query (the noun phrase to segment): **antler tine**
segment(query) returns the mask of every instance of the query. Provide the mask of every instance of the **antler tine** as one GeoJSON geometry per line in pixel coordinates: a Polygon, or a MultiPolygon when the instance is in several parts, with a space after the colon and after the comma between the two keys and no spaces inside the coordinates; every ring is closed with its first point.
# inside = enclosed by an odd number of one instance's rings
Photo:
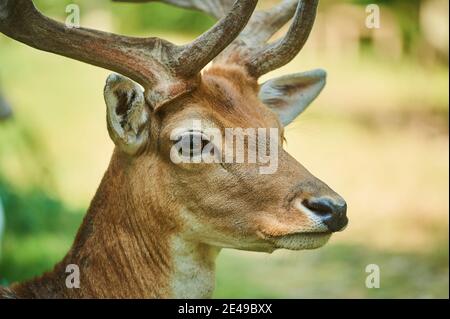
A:
{"type": "Polygon", "coordinates": [[[257,4],[257,0],[249,0],[245,1],[236,1],[229,13],[210,29],[188,45],[184,46],[179,58],[180,67],[185,75],[189,76],[197,73],[235,40],[246,25],[250,18],[257,4]]]}
{"type": "Polygon", "coordinates": [[[293,21],[285,37],[267,46],[262,50],[254,55],[253,59],[248,64],[249,70],[252,75],[258,77],[284,65],[291,61],[298,53],[302,49],[308,38],[313,26],[317,12],[318,0],[300,0],[297,7],[293,21]]]}
{"type": "Polygon", "coordinates": [[[271,36],[287,23],[293,16],[297,8],[298,0],[283,0],[281,3],[266,11],[256,11],[240,36],[241,38],[245,38],[247,43],[251,42],[258,43],[263,43],[269,40],[271,36]]]}

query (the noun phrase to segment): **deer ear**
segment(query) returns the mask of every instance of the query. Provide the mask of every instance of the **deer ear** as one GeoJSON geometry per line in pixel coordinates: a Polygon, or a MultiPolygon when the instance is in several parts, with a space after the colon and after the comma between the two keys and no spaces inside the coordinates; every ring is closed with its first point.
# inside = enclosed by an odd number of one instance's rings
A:
{"type": "Polygon", "coordinates": [[[131,155],[136,154],[148,140],[148,123],[149,115],[145,104],[144,93],[140,86],[136,83],[122,76],[115,74],[111,74],[107,79],[104,91],[104,96],[107,108],[107,122],[109,134],[114,143],[123,151],[131,155]]]}
{"type": "Polygon", "coordinates": [[[260,99],[271,109],[278,114],[281,121],[284,126],[290,123],[307,108],[310,103],[317,97],[325,85],[326,81],[326,71],[319,69],[306,72],[293,74],[284,76],[267,81],[261,87],[259,95],[260,99]]]}

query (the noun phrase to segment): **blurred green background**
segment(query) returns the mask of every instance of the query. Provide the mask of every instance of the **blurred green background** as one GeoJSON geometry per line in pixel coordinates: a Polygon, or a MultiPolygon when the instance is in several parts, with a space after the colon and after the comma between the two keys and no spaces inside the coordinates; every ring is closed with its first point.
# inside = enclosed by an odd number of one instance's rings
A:
{"type": "MultiPolygon", "coordinates": [[[[359,298],[448,298],[448,211],[449,207],[448,130],[448,0],[345,1],[322,0],[313,33],[301,54],[290,64],[263,78],[321,67],[328,71],[328,85],[311,108],[287,128],[288,151],[314,173],[340,193],[348,201],[350,224],[345,231],[334,236],[328,245],[318,250],[300,252],[278,251],[271,255],[228,250],[224,250],[218,259],[216,297],[359,298]],[[367,29],[365,25],[367,3],[378,3],[381,9],[381,29],[367,29]],[[367,290],[365,266],[376,263],[381,268],[381,288],[367,290]]],[[[108,71],[35,50],[0,35],[0,79],[2,90],[14,108],[14,118],[0,124],[0,197],[5,207],[6,225],[0,260],[0,284],[29,278],[50,269],[67,251],[110,158],[113,146],[107,134],[102,90],[108,71]]],[[[80,4],[82,26],[128,34],[160,36],[177,43],[185,43],[214,23],[202,14],[158,4],[113,4],[106,1],[60,1],[40,0],[34,2],[47,14],[63,22],[67,3],[80,4]]],[[[277,1],[261,0],[261,6],[269,6],[277,1]]]]}

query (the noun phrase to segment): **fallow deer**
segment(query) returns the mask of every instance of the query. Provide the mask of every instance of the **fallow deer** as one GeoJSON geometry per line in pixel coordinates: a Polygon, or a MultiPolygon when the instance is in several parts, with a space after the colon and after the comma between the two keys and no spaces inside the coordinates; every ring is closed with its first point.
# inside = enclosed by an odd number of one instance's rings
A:
{"type": "Polygon", "coordinates": [[[219,20],[214,26],[191,43],[179,46],[158,38],[134,38],[82,28],[69,28],[42,15],[29,0],[0,0],[0,32],[30,46],[115,71],[122,75],[112,75],[107,79],[104,92],[107,109],[107,125],[109,133],[116,146],[110,163],[69,252],[51,271],[38,278],[1,289],[0,295],[7,298],[200,298],[211,297],[214,287],[215,260],[221,248],[268,252],[281,248],[296,250],[322,247],[334,232],[342,230],[347,225],[346,202],[324,183],[316,178],[282,148],[283,128],[297,117],[318,95],[325,84],[325,71],[317,70],[280,77],[258,85],[259,77],[290,62],[303,47],[311,31],[316,14],[318,0],[285,0],[267,11],[255,10],[258,0],[161,0],[166,3],[203,11],[219,20]],[[279,128],[279,168],[273,175],[258,174],[258,164],[243,163],[226,165],[201,163],[174,164],[168,155],[174,143],[169,137],[174,128],[183,127],[193,119],[215,128],[279,128]],[[70,264],[78,265],[80,272],[80,288],[66,287],[66,267],[70,264]],[[271,36],[292,19],[291,26],[283,38],[270,42],[271,36]]]}

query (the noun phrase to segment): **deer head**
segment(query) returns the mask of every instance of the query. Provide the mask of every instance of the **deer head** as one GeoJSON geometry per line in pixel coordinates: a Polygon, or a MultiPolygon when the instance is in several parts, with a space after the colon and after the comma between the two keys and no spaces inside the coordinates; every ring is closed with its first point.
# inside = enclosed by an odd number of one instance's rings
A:
{"type": "MultiPolygon", "coordinates": [[[[219,20],[212,28],[189,44],[178,46],[158,38],[132,38],[82,28],[70,29],[41,15],[29,0],[0,1],[0,32],[34,47],[119,72],[108,77],[104,92],[107,109],[107,124],[110,135],[116,146],[110,166],[84,223],[106,229],[105,221],[127,220],[131,216],[137,220],[142,232],[153,238],[155,233],[176,237],[208,247],[223,247],[270,252],[278,248],[297,249],[311,249],[325,245],[333,232],[342,230],[347,225],[346,202],[324,183],[316,178],[283,149],[284,127],[294,120],[318,96],[325,84],[326,75],[323,69],[279,77],[258,85],[258,77],[290,62],[304,46],[315,19],[318,0],[286,0],[268,11],[254,11],[258,0],[219,0],[211,1],[189,0],[167,0],[162,2],[203,11],[219,20]],[[264,145],[276,154],[277,167],[268,174],[262,174],[260,169],[268,163],[176,162],[171,157],[176,143],[186,146],[190,157],[208,145],[217,146],[221,159],[230,150],[205,132],[214,128],[224,137],[227,129],[275,129],[270,141],[264,145]],[[273,34],[292,18],[292,23],[284,38],[268,43],[273,34]],[[104,206],[110,207],[102,222],[94,210],[104,206]],[[173,131],[178,131],[178,138],[173,138],[173,131]],[[202,124],[200,128],[192,126],[197,122],[202,124]],[[202,142],[194,146],[196,138],[202,142]]],[[[80,231],[75,246],[80,247],[90,232],[80,231]]],[[[262,145],[244,142],[240,152],[246,153],[253,147],[262,145]]]]}

